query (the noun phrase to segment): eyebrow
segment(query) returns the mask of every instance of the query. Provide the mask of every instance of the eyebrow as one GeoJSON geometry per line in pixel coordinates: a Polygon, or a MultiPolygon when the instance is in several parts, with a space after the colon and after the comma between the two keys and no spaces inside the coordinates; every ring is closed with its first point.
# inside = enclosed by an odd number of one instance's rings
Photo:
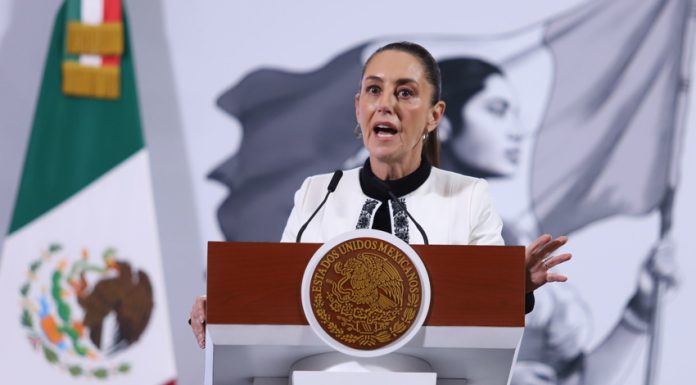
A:
{"type": "MultiPolygon", "coordinates": [[[[410,78],[400,78],[402,79],[397,79],[396,82],[397,86],[410,83],[415,83],[417,86],[418,82],[414,79],[410,78]]],[[[370,80],[375,81],[384,82],[384,79],[378,76],[374,75],[370,75],[365,78],[365,80],[369,81],[370,80]]]]}

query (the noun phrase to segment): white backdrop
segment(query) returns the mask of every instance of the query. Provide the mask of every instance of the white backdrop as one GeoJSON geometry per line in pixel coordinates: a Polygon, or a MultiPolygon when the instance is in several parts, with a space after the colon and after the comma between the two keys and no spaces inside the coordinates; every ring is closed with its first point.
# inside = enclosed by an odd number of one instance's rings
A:
{"type": "MultiPolygon", "coordinates": [[[[214,104],[219,96],[256,68],[263,66],[301,72],[319,68],[338,54],[365,41],[402,37],[419,39],[428,44],[428,37],[452,36],[462,41],[466,52],[477,52],[488,58],[502,60],[523,46],[533,46],[541,37],[543,23],[587,3],[582,0],[565,1],[537,0],[524,2],[498,0],[485,2],[356,1],[336,4],[312,1],[286,2],[167,1],[158,8],[129,3],[134,38],[138,80],[143,94],[144,129],[153,148],[153,170],[169,176],[155,179],[156,199],[167,202],[175,189],[192,188],[193,194],[179,195],[179,201],[196,208],[193,216],[184,206],[178,216],[175,204],[164,210],[171,230],[162,230],[163,244],[178,243],[183,229],[195,229],[197,235],[187,238],[188,250],[171,252],[168,257],[196,259],[197,267],[205,254],[205,241],[223,239],[214,213],[228,191],[221,185],[205,178],[212,168],[234,153],[243,141],[240,124],[214,104]],[[149,108],[158,102],[153,89],[163,83],[150,80],[155,60],[150,52],[169,51],[174,102],[166,104],[172,110],[149,108]],[[167,124],[162,112],[179,118],[180,126],[167,124]],[[163,19],[162,31],[147,23],[151,18],[163,19]],[[166,47],[155,47],[159,42],[150,37],[161,34],[166,47]]],[[[573,252],[575,260],[563,269],[590,307],[592,332],[585,348],[589,350],[601,342],[620,316],[623,307],[634,290],[640,263],[658,237],[659,219],[657,213],[639,217],[613,216],[573,233],[566,249],[573,252]]],[[[690,299],[696,294],[692,272],[696,271],[696,247],[690,241],[694,224],[696,182],[696,154],[695,122],[690,112],[683,144],[682,175],[675,205],[674,238],[677,242],[676,257],[681,275],[680,286],[669,295],[666,305],[658,383],[686,383],[684,369],[690,367],[690,346],[695,342],[691,328],[696,322],[690,299]]],[[[511,84],[519,91],[521,121],[530,138],[540,125],[554,69],[548,51],[540,50],[528,56],[524,65],[506,67],[511,84]]],[[[0,116],[0,148],[6,158],[0,165],[0,225],[7,226],[22,152],[29,128],[26,117],[0,116]]],[[[516,216],[527,204],[528,196],[510,195],[509,191],[528,193],[528,168],[533,142],[526,140],[519,171],[511,179],[491,180],[495,203],[504,216],[516,216]]],[[[174,331],[181,383],[195,383],[202,370],[190,336],[174,331]]],[[[0,1],[0,40],[10,21],[12,2],[0,1]]],[[[7,100],[18,92],[16,87],[6,87],[10,69],[3,68],[0,100],[7,100]]],[[[643,364],[640,357],[623,384],[638,384],[642,382],[643,364]]],[[[43,59],[49,26],[37,27],[35,39],[44,46],[33,48],[43,59]]],[[[170,298],[172,308],[186,309],[196,291],[170,298]]],[[[40,20],[52,20],[57,1],[44,0],[48,14],[40,20]]],[[[171,271],[171,281],[192,273],[186,267],[171,271]]],[[[24,113],[33,113],[30,89],[21,101],[26,107],[24,113]]],[[[435,55],[460,49],[433,43],[435,55]]],[[[689,97],[689,111],[695,111],[693,96],[689,97]]],[[[31,63],[30,68],[43,68],[42,64],[31,63]]]]}

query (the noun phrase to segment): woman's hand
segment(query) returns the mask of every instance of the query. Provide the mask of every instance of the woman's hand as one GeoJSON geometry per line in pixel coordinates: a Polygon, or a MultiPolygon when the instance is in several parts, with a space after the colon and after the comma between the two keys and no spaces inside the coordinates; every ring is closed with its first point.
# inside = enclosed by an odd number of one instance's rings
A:
{"type": "Polygon", "coordinates": [[[205,295],[197,297],[193,305],[191,310],[189,322],[192,328],[193,334],[197,341],[200,348],[203,349],[205,348],[205,337],[206,315],[206,309],[207,299],[205,295]]]}
{"type": "Polygon", "coordinates": [[[541,236],[534,241],[527,247],[525,260],[526,266],[526,292],[529,293],[549,282],[565,282],[568,277],[549,271],[554,267],[571,259],[571,253],[564,253],[553,257],[553,253],[567,242],[568,238],[564,236],[553,239],[549,233],[541,236]]]}

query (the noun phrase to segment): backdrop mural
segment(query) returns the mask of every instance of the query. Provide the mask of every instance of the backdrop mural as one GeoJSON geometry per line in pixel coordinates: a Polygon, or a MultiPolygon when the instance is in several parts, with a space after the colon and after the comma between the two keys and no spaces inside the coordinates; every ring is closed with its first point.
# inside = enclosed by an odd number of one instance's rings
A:
{"type": "Polygon", "coordinates": [[[378,34],[324,50],[327,59],[310,69],[299,69],[279,54],[269,63],[252,66],[222,89],[214,104],[241,128],[240,145],[208,171],[207,179],[227,188],[214,217],[224,240],[278,240],[292,205],[293,193],[307,175],[360,166],[367,156],[351,132],[355,124],[352,96],[356,93],[362,64],[375,48],[392,40],[413,40],[433,51],[443,72],[443,97],[448,104],[442,129],[443,168],[488,179],[505,222],[504,234],[508,244],[525,244],[541,233],[569,234],[581,268],[570,268],[571,284],[548,286],[539,291],[537,309],[526,318],[528,326],[512,384],[604,384],[655,383],[666,320],[662,315],[667,295],[685,295],[675,284],[679,261],[674,233],[675,199],[680,189],[680,171],[686,123],[693,13],[691,1],[643,1],[616,0],[584,3],[500,34],[458,33],[456,28],[435,33],[378,34]],[[641,240],[619,234],[639,228],[641,240]],[[615,270],[611,277],[601,272],[606,269],[615,270]]]}
{"type": "MultiPolygon", "coordinates": [[[[199,4],[175,0],[151,9],[131,3],[143,13],[140,19],[131,10],[133,30],[134,56],[149,57],[147,15],[164,14],[163,33],[171,49],[172,81],[178,105],[167,113],[180,119],[182,132],[158,118],[164,111],[142,107],[144,132],[169,132],[148,142],[169,152],[169,161],[153,152],[155,201],[167,201],[167,194],[158,192],[157,170],[173,175],[193,191],[197,237],[203,240],[278,241],[291,207],[293,194],[307,175],[360,166],[366,157],[352,131],[355,126],[353,101],[364,60],[378,47],[394,40],[412,40],[424,45],[436,56],[443,73],[443,94],[448,106],[441,128],[443,168],[488,179],[495,203],[505,222],[504,237],[509,244],[524,244],[541,233],[568,234],[574,259],[562,272],[570,277],[568,284],[547,286],[537,292],[537,307],[526,319],[528,325],[512,383],[517,385],[566,384],[633,384],[685,383],[696,317],[693,307],[696,246],[691,243],[696,211],[696,142],[693,95],[691,90],[694,7],[692,0],[571,0],[489,1],[484,4],[440,2],[354,1],[349,4],[318,4],[307,0],[285,4],[264,0],[251,3],[212,1],[199,4]],[[173,135],[183,135],[184,150],[170,146],[173,135]],[[188,171],[170,161],[184,158],[188,171]]],[[[9,58],[1,67],[3,84],[12,84],[18,61],[9,58]]],[[[183,328],[175,337],[177,353],[196,345],[183,328]]],[[[139,75],[138,83],[144,99],[155,86],[150,77],[139,75]]],[[[187,374],[187,359],[177,358],[179,379],[196,378],[201,372],[187,374]]],[[[170,294],[170,304],[188,309],[195,292],[187,298],[170,294]]],[[[161,244],[178,244],[181,234],[164,229],[161,244]]],[[[167,223],[183,229],[185,216],[177,226],[175,210],[169,210],[167,223]]],[[[6,107],[15,102],[6,86],[0,93],[6,107]]],[[[4,108],[12,122],[22,122],[15,107],[4,108]]],[[[16,145],[1,138],[0,148],[7,155],[16,145]]],[[[21,89],[23,105],[33,106],[33,96],[21,89]]],[[[18,173],[0,165],[3,181],[18,173]]],[[[5,186],[0,191],[4,203],[13,201],[5,186]]],[[[0,11],[0,37],[8,14],[0,11]]],[[[203,241],[196,247],[201,259],[206,254],[203,241]]],[[[23,115],[31,116],[34,107],[25,107],[23,115]]],[[[193,255],[179,255],[175,258],[200,258],[193,255]]]]}

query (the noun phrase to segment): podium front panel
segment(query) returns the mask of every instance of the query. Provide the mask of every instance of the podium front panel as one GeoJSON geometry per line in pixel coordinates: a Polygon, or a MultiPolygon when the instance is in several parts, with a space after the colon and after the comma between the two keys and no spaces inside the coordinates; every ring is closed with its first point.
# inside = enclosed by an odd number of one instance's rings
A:
{"type": "MultiPolygon", "coordinates": [[[[209,324],[270,325],[308,325],[303,313],[300,294],[302,277],[307,263],[321,244],[299,243],[241,243],[209,242],[208,247],[208,303],[207,316],[209,324]]],[[[430,312],[425,322],[425,326],[467,326],[520,327],[524,325],[524,246],[493,246],[413,245],[428,270],[432,290],[430,312]]]]}

